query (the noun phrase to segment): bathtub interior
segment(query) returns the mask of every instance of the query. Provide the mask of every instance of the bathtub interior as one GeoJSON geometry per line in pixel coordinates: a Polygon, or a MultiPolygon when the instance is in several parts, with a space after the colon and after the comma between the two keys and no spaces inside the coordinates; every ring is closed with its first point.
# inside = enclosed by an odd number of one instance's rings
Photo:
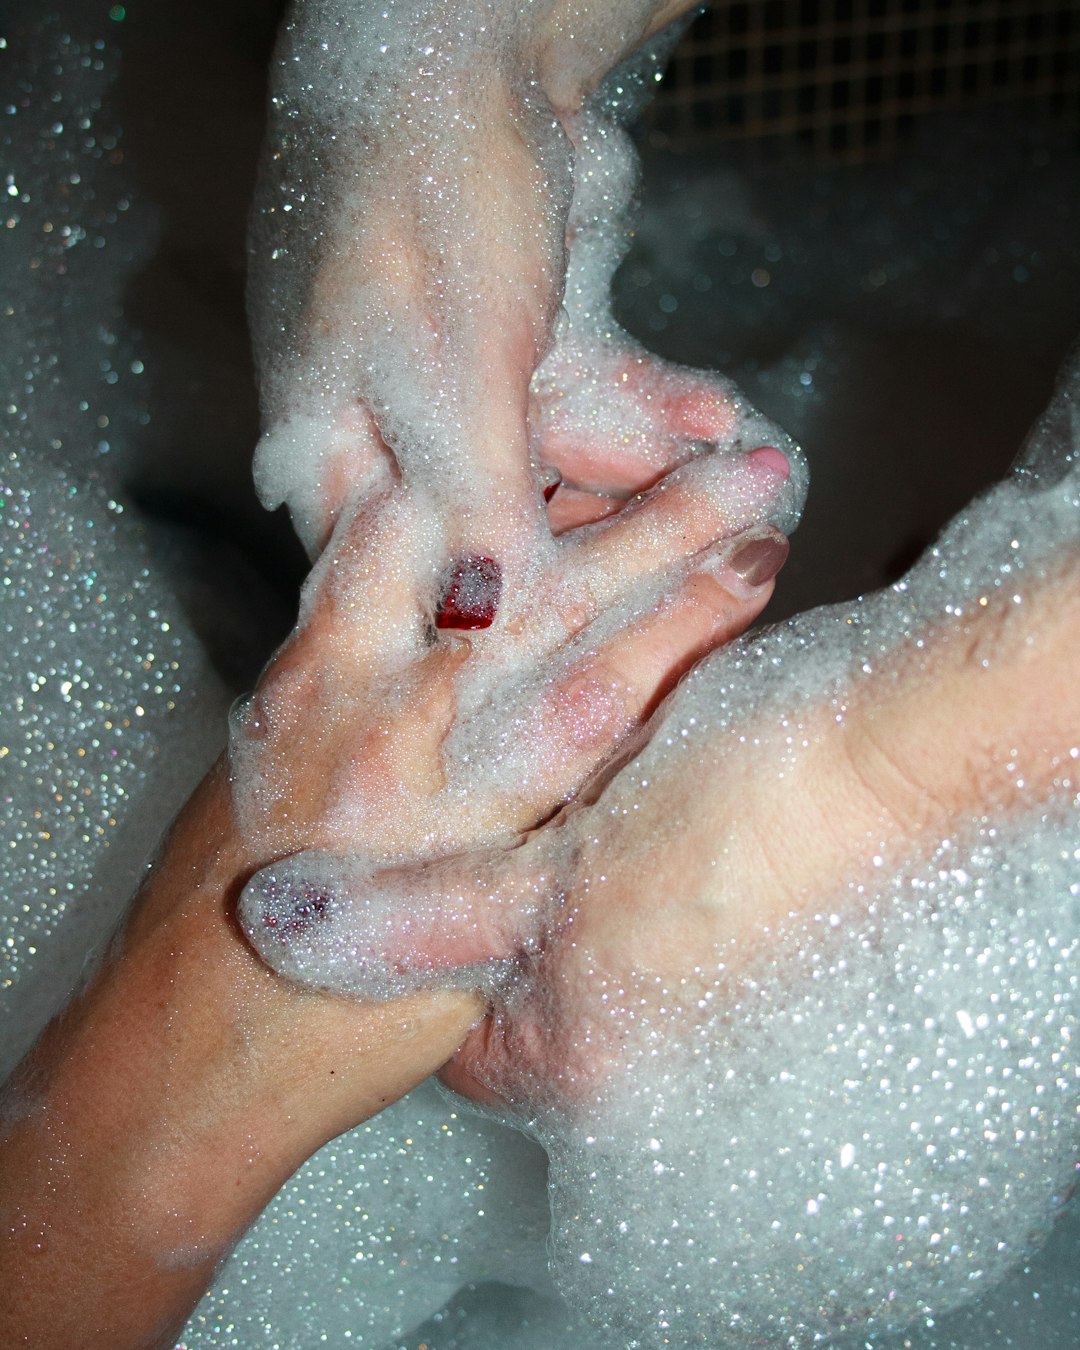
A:
{"type": "MultiPolygon", "coordinates": [[[[248,485],[248,458],[258,430],[242,303],[244,221],[258,143],[270,25],[256,5],[211,15],[102,6],[36,26],[46,46],[77,30],[59,74],[34,76],[15,125],[20,249],[50,261],[20,295],[19,354],[60,355],[50,377],[29,382],[9,346],[6,384],[23,415],[8,424],[17,451],[8,479],[38,550],[5,544],[9,573],[31,594],[51,549],[54,627],[75,612],[75,579],[96,571],[114,620],[80,632],[83,658],[96,670],[81,704],[60,676],[22,686],[48,660],[38,601],[19,610],[5,706],[18,708],[29,768],[12,782],[18,821],[32,820],[46,777],[86,782],[85,755],[117,791],[96,804],[99,834],[73,813],[46,849],[18,831],[3,904],[17,954],[4,994],[23,1044],[78,975],[85,949],[106,933],[162,825],[219,742],[223,704],[247,685],[288,623],[302,560],[284,521],[261,514],[248,485]],[[113,651],[131,629],[146,647],[149,612],[168,627],[175,698],[151,681],[144,711],[110,742],[99,730],[131,681],[113,651]],[[73,194],[97,222],[62,255],[41,247],[60,168],[94,184],[95,200],[73,194]],[[47,100],[59,91],[72,119],[90,112],[98,144],[68,152],[47,100]],[[42,901],[29,922],[15,911],[28,879],[42,901]],[[93,557],[81,541],[88,520],[98,530],[93,557]]],[[[1037,109],[1007,108],[935,120],[901,159],[861,169],[761,163],[742,150],[715,157],[646,152],[641,223],[618,280],[618,314],[650,346],[677,361],[723,369],[805,446],[814,478],[810,502],[769,618],[856,595],[896,579],[962,504],[1007,469],[1080,328],[1080,181],[1075,144],[1037,109]]],[[[545,1276],[545,1157],[524,1135],[475,1116],[428,1085],[380,1118],[322,1151],[289,1184],[230,1259],[184,1335],[183,1346],[359,1344],[447,1350],[549,1350],[604,1342],[571,1322],[545,1276]]],[[[1075,1345],[1080,1311],[1079,1218],[1073,1206],[1046,1246],[977,1303],[873,1344],[928,1350],[1075,1345]]],[[[15,38],[3,56],[24,74],[31,48],[15,38]]]]}

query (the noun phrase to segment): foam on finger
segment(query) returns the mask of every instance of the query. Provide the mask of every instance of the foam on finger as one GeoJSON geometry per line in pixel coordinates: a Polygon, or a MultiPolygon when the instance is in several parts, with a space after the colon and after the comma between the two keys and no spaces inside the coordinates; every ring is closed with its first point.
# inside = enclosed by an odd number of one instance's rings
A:
{"type": "Polygon", "coordinates": [[[544,922],[558,907],[557,882],[544,873],[518,877],[505,867],[502,855],[471,855],[465,868],[457,868],[453,861],[381,871],[361,858],[308,850],[260,870],[244,887],[238,913],[246,935],[266,962],[288,978],[310,986],[367,1000],[392,1000],[423,989],[477,989],[490,995],[506,984],[519,963],[536,949],[544,922]]]}

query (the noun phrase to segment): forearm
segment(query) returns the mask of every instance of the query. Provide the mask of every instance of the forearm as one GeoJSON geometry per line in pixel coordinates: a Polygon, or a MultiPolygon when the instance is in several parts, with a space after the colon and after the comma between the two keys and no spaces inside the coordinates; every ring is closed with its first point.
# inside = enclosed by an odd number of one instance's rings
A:
{"type": "Polygon", "coordinates": [[[876,794],[901,834],[915,835],[949,829],[995,809],[1012,810],[1048,794],[1070,771],[1080,731],[1080,687],[1074,674],[1080,636],[1080,556],[1069,550],[1044,578],[1015,588],[971,596],[951,623],[925,635],[925,641],[910,644],[900,655],[897,670],[873,674],[857,694],[846,749],[862,781],[876,784],[876,794]]]}
{"type": "Polygon", "coordinates": [[[0,1151],[0,1210],[5,1218],[0,1277],[5,1293],[0,1321],[2,1344],[115,1349],[168,1344],[235,1241],[300,1163],[327,1140],[404,1093],[450,1056],[476,1014],[465,996],[425,997],[373,1009],[294,988],[262,966],[234,928],[232,910],[241,853],[231,829],[226,785],[220,772],[212,775],[184,814],[130,921],[92,983],[48,1029],[7,1089],[0,1151]]]}
{"type": "Polygon", "coordinates": [[[773,841],[768,852],[781,855],[776,870],[801,880],[799,903],[821,894],[837,876],[866,881],[876,866],[900,866],[988,816],[1007,817],[1042,802],[1075,772],[1073,755],[1080,735],[1080,687],[1074,677],[1080,619],[1080,559],[1068,553],[1048,576],[1019,590],[972,597],[951,622],[915,635],[851,685],[835,706],[821,707],[807,737],[811,746],[789,786],[794,798],[785,814],[799,825],[780,843],[773,841]]]}

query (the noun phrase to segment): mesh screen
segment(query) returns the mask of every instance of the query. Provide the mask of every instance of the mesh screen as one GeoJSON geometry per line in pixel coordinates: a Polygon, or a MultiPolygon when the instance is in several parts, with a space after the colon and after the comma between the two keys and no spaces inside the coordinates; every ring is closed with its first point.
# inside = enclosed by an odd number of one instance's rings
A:
{"type": "Polygon", "coordinates": [[[888,152],[923,113],[978,101],[1042,98],[1055,113],[1080,121],[1080,0],[716,0],[681,43],[649,120],[650,129],[690,146],[736,139],[766,139],[780,148],[798,141],[827,156],[860,159],[888,152]]]}

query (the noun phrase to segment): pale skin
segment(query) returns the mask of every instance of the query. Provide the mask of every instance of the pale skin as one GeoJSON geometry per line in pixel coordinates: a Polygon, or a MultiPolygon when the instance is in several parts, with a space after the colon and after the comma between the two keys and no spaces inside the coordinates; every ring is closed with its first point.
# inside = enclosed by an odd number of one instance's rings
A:
{"type": "MultiPolygon", "coordinates": [[[[428,839],[440,789],[440,745],[456,716],[455,673],[471,651],[444,641],[417,654],[380,621],[401,609],[384,602],[371,617],[344,615],[316,588],[306,622],[271,666],[265,684],[296,679],[310,692],[297,699],[278,762],[288,769],[289,807],[253,835],[236,820],[225,765],[215,768],[179,818],[126,924],[94,978],[46,1032],[7,1090],[0,1148],[2,1343],[115,1350],[169,1345],[220,1261],[285,1179],[321,1144],[373,1114],[459,1053],[446,1073],[455,1086],[478,1095],[508,1082],[504,1066],[515,1042],[470,993],[428,994],[374,1007],[290,985],[258,960],[233,921],[237,892],[251,872],[291,849],[352,844],[326,816],[326,783],[378,742],[380,762],[393,765],[394,801],[385,803],[386,837],[364,843],[390,852],[428,839]],[[368,721],[327,729],[318,689],[359,682],[368,721]]],[[[1074,567],[1029,610],[1034,647],[1013,637],[989,677],[961,641],[851,713],[842,732],[824,737],[813,774],[839,808],[824,833],[805,796],[778,802],[769,765],[737,764],[724,784],[696,782],[681,864],[691,868],[720,820],[735,828],[733,850],[756,908],[752,920],[793,908],[846,872],[867,834],[897,821],[915,837],[978,807],[985,793],[1005,789],[986,750],[1005,732],[1022,743],[1035,771],[1050,772],[1079,721],[1070,641],[1080,617],[1074,567]],[[1017,725],[1020,691],[1039,716],[1017,725]],[[955,771],[972,759],[987,768],[985,778],[955,771]],[[767,823],[784,819],[781,848],[767,823]]],[[[680,579],[667,606],[594,648],[623,711],[579,755],[521,795],[486,800],[452,847],[464,854],[495,827],[520,832],[537,824],[604,762],[690,663],[752,622],[773,589],[768,576],[748,588],[736,572],[718,576],[694,564],[735,528],[674,479],[676,490],[633,506],[639,516],[654,507],[662,544],[647,566],[680,579]]],[[[506,381],[476,455],[509,500],[525,552],[540,519],[525,443],[528,380],[542,346],[547,311],[541,303],[496,355],[511,358],[506,381]]],[[[550,982],[575,980],[583,950],[617,970],[641,958],[619,944],[627,911],[653,960],[677,964],[686,954],[650,945],[648,895],[638,892],[628,840],[613,831],[602,852],[620,861],[601,903],[575,906],[575,941],[549,953],[550,982]]],[[[555,495],[551,528],[558,531],[594,520],[656,478],[590,448],[584,494],[555,495]]],[[[370,534],[382,517],[351,517],[347,474],[325,486],[321,546],[341,518],[359,568],[386,585],[370,534]]],[[[570,66],[553,43],[541,48],[553,106],[572,112],[599,71],[570,66]]],[[[621,586],[639,555],[630,511],[618,533],[582,536],[621,586]]],[[[688,786],[674,780],[652,799],[656,811],[686,811],[688,786]]],[[[691,933],[705,947],[719,940],[713,911],[703,903],[691,933]]],[[[522,637],[516,649],[523,665],[552,657],[522,637]]],[[[647,27],[657,29],[685,5],[658,5],[647,27]]],[[[512,109],[491,131],[516,146],[512,109]]],[[[580,633],[596,615],[566,613],[566,632],[580,633]]],[[[529,866],[532,843],[508,855],[508,869],[529,866]]],[[[572,897],[587,887],[589,856],[569,883],[572,897]]],[[[573,698],[582,669],[572,666],[563,689],[573,698]]],[[[492,230],[522,231],[493,213],[492,230]]],[[[419,604],[411,592],[399,598],[408,614],[419,604]]],[[[572,470],[572,453],[563,448],[558,467],[572,470]]]]}
{"type": "MultiPolygon", "coordinates": [[[[217,765],[186,807],[97,975],[46,1032],[9,1084],[0,1153],[4,1345],[119,1348],[169,1345],[224,1255],[295,1168],[322,1144],[395,1100],[443,1064],[484,1011],[473,994],[428,995],[370,1007],[302,989],[269,971],[248,947],[234,919],[237,894],[252,872],[298,847],[355,847],[336,810],[336,783],[365,779],[366,842],[373,854],[425,855],[436,822],[446,819],[444,739],[457,721],[457,682],[471,671],[564,660],[563,673],[535,706],[536,735],[561,749],[529,780],[477,794],[440,843],[452,852],[534,824],[574,792],[696,657],[742,630],[766,602],[787,544],[774,529],[759,526],[718,544],[731,516],[683,472],[612,519],[563,537],[575,567],[598,571],[591,602],[557,588],[560,559],[549,576],[552,608],[563,610],[544,653],[507,598],[506,620],[471,642],[460,635],[433,641],[425,626],[421,589],[401,569],[413,511],[405,488],[360,511],[307,585],[302,624],[270,665],[255,695],[263,766],[281,788],[266,811],[239,821],[225,763],[217,765]],[[649,600],[617,633],[588,640],[589,625],[651,573],[675,579],[666,601],[649,600]],[[604,696],[591,736],[570,741],[566,730],[599,690],[604,696]],[[738,572],[748,547],[750,581],[738,572]],[[328,699],[347,715],[327,716],[328,699]]],[[[504,707],[508,726],[523,712],[511,699],[504,707]]]]}
{"type": "MultiPolygon", "coordinates": [[[[775,716],[758,716],[735,737],[698,745],[693,758],[654,773],[632,812],[608,810],[609,791],[566,811],[564,819],[504,854],[499,882],[507,894],[527,893],[539,875],[565,897],[525,1001],[475,1027],[441,1076],[455,1090],[483,1102],[526,1110],[541,1081],[546,1103],[562,1100],[570,1114],[583,1091],[603,1096],[605,1079],[619,1072],[621,1024],[610,1003],[615,991],[679,990],[690,1006],[709,985],[707,972],[721,959],[729,970],[767,950],[779,926],[844,893],[849,882],[873,883],[875,855],[888,867],[931,854],[938,841],[961,834],[984,814],[1014,811],[1077,787],[1075,751],[1080,737],[1080,694],[1073,674],[1080,630],[1080,559],[1073,553],[1027,591],[1020,607],[1008,596],[970,607],[963,621],[925,633],[923,647],[907,644],[871,678],[855,682],[840,721],[834,703],[808,708],[798,719],[799,750],[793,753],[775,716]],[[680,823],[675,841],[658,849],[655,841],[670,836],[672,820],[680,823]]],[[[469,859],[448,862],[457,895],[468,873],[469,859]]],[[[505,955],[497,920],[486,934],[491,952],[505,955]]]]}
{"type": "MultiPolygon", "coordinates": [[[[580,6],[563,1],[521,13],[509,50],[500,50],[497,70],[482,44],[463,81],[446,85],[424,68],[410,71],[410,88],[380,116],[397,118],[400,138],[368,131],[354,149],[344,134],[333,151],[319,143],[327,217],[289,242],[287,261],[266,262],[267,248],[254,259],[273,278],[295,273],[296,303],[287,313],[275,308],[255,329],[256,351],[284,340],[295,354],[274,377],[270,430],[305,406],[312,368],[340,370],[317,476],[289,497],[312,555],[324,547],[355,484],[380,484],[399,470],[408,484],[414,471],[406,456],[395,464],[391,429],[351,372],[353,358],[371,359],[364,325],[413,333],[424,359],[411,374],[429,407],[439,407],[446,384],[460,388],[447,407],[464,425],[465,436],[422,447],[434,455],[453,450],[446,468],[461,494],[444,506],[449,546],[463,553],[493,554],[508,522],[520,529],[532,518],[535,464],[563,475],[564,484],[550,507],[555,532],[609,512],[689,456],[694,441],[724,446],[735,432],[728,392],[715,380],[677,370],[633,347],[610,353],[598,333],[586,356],[552,382],[530,385],[538,366],[551,349],[565,278],[565,249],[573,250],[579,221],[560,193],[571,176],[581,106],[611,68],[691,7],[684,0],[580,6]],[[601,388],[610,431],[567,437],[557,417],[564,378],[594,382],[601,388]],[[416,193],[453,194],[456,214],[451,237],[401,190],[404,168],[416,177],[416,193]],[[644,418],[652,426],[648,450],[628,449],[618,428],[623,404],[627,421],[644,418]],[[434,136],[415,108],[437,100],[443,117],[434,136]],[[451,174],[447,175],[443,123],[456,120],[451,174]],[[594,48],[598,15],[605,43],[594,48]],[[358,178],[364,191],[350,195],[358,178]]],[[[271,189],[267,221],[283,221],[271,189]]],[[[305,208],[293,203],[293,222],[305,208]]]]}

